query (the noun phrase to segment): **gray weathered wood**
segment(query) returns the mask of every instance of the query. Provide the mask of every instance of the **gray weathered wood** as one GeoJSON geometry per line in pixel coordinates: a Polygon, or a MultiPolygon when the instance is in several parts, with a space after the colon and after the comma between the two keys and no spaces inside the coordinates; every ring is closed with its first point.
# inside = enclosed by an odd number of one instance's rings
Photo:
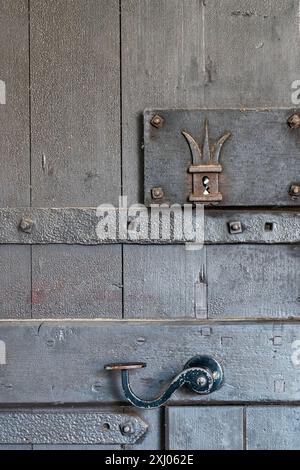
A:
{"type": "Polygon", "coordinates": [[[123,167],[124,194],[129,196],[131,203],[142,202],[142,192],[143,156],[141,151],[142,139],[142,113],[144,109],[151,106],[170,107],[194,107],[201,106],[203,102],[203,89],[205,77],[203,59],[203,45],[202,2],[195,0],[124,0],[122,4],[122,61],[123,167]]]}
{"type": "Polygon", "coordinates": [[[120,318],[122,314],[122,287],[121,246],[110,246],[86,247],[80,246],[50,245],[32,247],[32,314],[34,318],[83,318],[100,317],[120,318]]]}
{"type": "Polygon", "coordinates": [[[167,407],[167,419],[166,436],[167,448],[171,450],[243,450],[243,407],[226,407],[167,407]]]}
{"type": "Polygon", "coordinates": [[[183,246],[124,246],[124,312],[125,318],[182,318],[186,317],[193,318],[207,318],[206,298],[203,299],[203,308],[199,311],[196,304],[200,304],[199,294],[205,298],[205,294],[199,285],[201,272],[206,269],[205,248],[197,251],[189,251],[183,246]]]}
{"type": "Polygon", "coordinates": [[[182,131],[188,131],[202,146],[204,139],[204,120],[209,119],[210,139],[211,144],[216,143],[225,132],[231,132],[231,136],[222,149],[220,159],[222,171],[219,176],[219,190],[223,197],[217,206],[299,206],[300,198],[290,196],[289,190],[292,184],[299,183],[300,163],[299,153],[300,129],[290,129],[287,123],[288,118],[294,113],[293,109],[268,109],[242,110],[238,109],[216,110],[161,110],[153,109],[145,112],[145,130],[144,134],[145,144],[145,202],[148,206],[152,203],[186,204],[192,189],[192,180],[188,170],[192,162],[192,154],[182,131]],[[158,129],[151,125],[151,120],[157,113],[165,119],[165,125],[158,129]],[[152,190],[156,187],[162,187],[165,196],[159,201],[152,198],[152,190]]]}
{"type": "Polygon", "coordinates": [[[209,318],[227,318],[272,317],[299,318],[300,314],[300,246],[291,246],[237,245],[233,246],[207,246],[208,313],[209,318]]]}
{"type": "Polygon", "coordinates": [[[65,206],[96,205],[106,202],[116,202],[120,193],[120,87],[119,80],[120,72],[119,49],[119,0],[92,0],[85,2],[78,0],[70,1],[30,0],[31,28],[32,140],[32,161],[33,205],[54,206],[65,206]]]}
{"type": "Polygon", "coordinates": [[[205,37],[204,41],[206,78],[205,94],[205,105],[213,107],[256,106],[291,106],[292,82],[300,77],[300,58],[298,52],[300,46],[299,23],[299,0],[280,1],[276,0],[210,0],[205,2],[204,11],[205,37]]]}
{"type": "Polygon", "coordinates": [[[215,357],[221,361],[225,375],[225,383],[220,390],[208,396],[202,396],[183,390],[177,392],[172,401],[180,403],[212,403],[216,401],[235,403],[268,402],[295,402],[300,400],[299,348],[295,342],[300,336],[300,323],[247,323],[161,322],[107,322],[90,321],[54,322],[29,321],[25,322],[0,322],[0,339],[6,343],[7,363],[0,366],[0,387],[1,403],[92,403],[125,401],[120,382],[120,373],[105,371],[104,365],[111,362],[143,361],[147,363],[147,368],[131,374],[132,389],[144,398],[152,398],[160,392],[194,355],[205,354],[215,357]]]}
{"type": "Polygon", "coordinates": [[[246,445],[247,449],[252,450],[300,450],[300,407],[268,406],[270,407],[251,407],[247,408],[246,413],[247,432],[246,445]]]}
{"type": "Polygon", "coordinates": [[[91,445],[106,444],[134,444],[142,438],[147,431],[147,425],[143,420],[136,416],[123,414],[117,411],[113,412],[94,410],[80,410],[71,411],[69,410],[39,410],[17,411],[0,411],[0,444],[46,444],[50,445],[57,444],[71,445],[82,444],[91,445]],[[122,427],[130,422],[132,432],[127,434],[122,432],[122,427]]]}
{"type": "Polygon", "coordinates": [[[0,183],[0,206],[22,207],[30,204],[30,172],[29,139],[29,66],[28,17],[28,2],[24,0],[0,0],[0,79],[2,83],[0,105],[0,158],[1,162],[0,183]],[[5,87],[5,96],[3,96],[3,87],[5,87]]]}
{"type": "MultiPolygon", "coordinates": [[[[138,240],[128,235],[127,239],[108,237],[104,240],[99,239],[96,231],[97,225],[100,221],[95,208],[30,208],[16,209],[0,208],[0,244],[76,244],[93,245],[105,243],[160,244],[170,243],[179,244],[195,240],[185,233],[185,238],[181,240],[177,239],[151,239],[151,228],[154,224],[149,211],[149,223],[148,238],[138,240]],[[30,233],[21,231],[19,226],[23,218],[33,220],[33,226],[30,233]]],[[[237,244],[241,243],[282,244],[300,243],[300,213],[296,211],[279,211],[265,212],[259,211],[251,212],[247,210],[237,211],[210,210],[205,211],[204,224],[204,239],[206,244],[237,244]],[[233,234],[229,230],[229,224],[233,221],[240,221],[244,232],[233,234]]],[[[173,218],[170,222],[173,231],[173,218]]],[[[120,213],[117,211],[117,219],[120,213]]]]}
{"type": "Polygon", "coordinates": [[[30,266],[31,260],[30,247],[24,246],[0,245],[0,274],[0,319],[19,318],[31,318],[31,271],[30,266]]]}

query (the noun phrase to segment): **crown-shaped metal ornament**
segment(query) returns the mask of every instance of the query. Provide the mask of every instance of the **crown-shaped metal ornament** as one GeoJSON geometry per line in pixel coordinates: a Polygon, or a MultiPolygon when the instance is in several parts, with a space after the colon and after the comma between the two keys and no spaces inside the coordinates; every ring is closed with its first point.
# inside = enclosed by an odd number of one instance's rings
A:
{"type": "Polygon", "coordinates": [[[204,128],[205,132],[204,142],[201,149],[199,144],[192,135],[185,131],[181,131],[188,143],[192,154],[192,164],[189,168],[189,171],[192,175],[192,192],[189,196],[189,201],[194,202],[210,203],[211,202],[218,202],[222,200],[222,195],[218,190],[219,180],[218,176],[222,171],[222,167],[219,161],[222,147],[232,134],[227,132],[214,144],[210,144],[209,133],[209,124],[208,120],[205,120],[204,128]]]}

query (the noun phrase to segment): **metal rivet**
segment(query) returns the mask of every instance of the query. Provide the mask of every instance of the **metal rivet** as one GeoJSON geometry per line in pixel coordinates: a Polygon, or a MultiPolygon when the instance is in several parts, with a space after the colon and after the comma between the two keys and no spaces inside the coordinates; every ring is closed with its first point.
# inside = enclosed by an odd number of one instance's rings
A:
{"type": "Polygon", "coordinates": [[[197,380],[197,384],[202,387],[204,387],[207,383],[207,379],[203,376],[199,377],[197,380]]]}
{"type": "Polygon", "coordinates": [[[151,192],[153,200],[154,199],[160,199],[164,197],[164,193],[162,188],[160,187],[155,187],[157,188],[152,188],[151,192]]]}
{"type": "Polygon", "coordinates": [[[295,184],[293,186],[292,184],[289,190],[290,195],[294,197],[299,197],[300,195],[300,186],[295,184]]]}
{"type": "Polygon", "coordinates": [[[134,430],[133,431],[133,427],[131,423],[126,423],[122,426],[121,427],[121,432],[124,434],[133,434],[134,430]]]}
{"type": "Polygon", "coordinates": [[[231,234],[243,233],[242,232],[242,225],[240,221],[232,221],[234,222],[229,222],[229,230],[231,234]]]}
{"type": "Polygon", "coordinates": [[[28,217],[23,217],[19,225],[19,229],[24,232],[27,233],[31,233],[33,225],[33,221],[32,219],[28,217]]]}
{"type": "Polygon", "coordinates": [[[162,128],[164,124],[165,121],[164,120],[161,116],[157,115],[155,115],[151,120],[150,122],[152,126],[156,127],[157,128],[162,128]]]}
{"type": "Polygon", "coordinates": [[[295,129],[300,128],[300,115],[295,113],[291,116],[290,117],[287,122],[289,127],[292,129],[295,129]]]}

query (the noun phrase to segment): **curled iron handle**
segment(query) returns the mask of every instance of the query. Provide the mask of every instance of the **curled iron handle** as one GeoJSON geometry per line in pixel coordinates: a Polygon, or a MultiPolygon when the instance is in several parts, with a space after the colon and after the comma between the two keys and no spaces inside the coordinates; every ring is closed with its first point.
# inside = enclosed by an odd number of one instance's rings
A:
{"type": "Polygon", "coordinates": [[[174,378],[168,388],[157,398],[153,400],[144,400],[140,398],[132,391],[129,379],[129,371],[146,367],[146,363],[132,363],[110,364],[106,365],[104,369],[111,371],[121,371],[122,379],[122,386],[126,399],[133,405],[137,407],[146,409],[155,408],[162,406],[170,399],[174,392],[184,385],[194,392],[202,395],[206,395],[212,393],[217,390],[222,386],[224,378],[222,367],[214,358],[206,356],[196,356],[189,360],[185,366],[183,371],[174,378]]]}

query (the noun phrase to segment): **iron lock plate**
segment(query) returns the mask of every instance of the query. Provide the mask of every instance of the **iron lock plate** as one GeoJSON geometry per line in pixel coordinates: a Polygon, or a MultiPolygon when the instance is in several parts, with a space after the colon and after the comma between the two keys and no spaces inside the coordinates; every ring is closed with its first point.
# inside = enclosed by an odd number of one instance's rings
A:
{"type": "Polygon", "coordinates": [[[172,204],[201,203],[223,206],[298,206],[300,201],[300,113],[294,109],[264,109],[190,110],[155,110],[144,111],[144,201],[147,206],[154,204],[172,204]]]}

